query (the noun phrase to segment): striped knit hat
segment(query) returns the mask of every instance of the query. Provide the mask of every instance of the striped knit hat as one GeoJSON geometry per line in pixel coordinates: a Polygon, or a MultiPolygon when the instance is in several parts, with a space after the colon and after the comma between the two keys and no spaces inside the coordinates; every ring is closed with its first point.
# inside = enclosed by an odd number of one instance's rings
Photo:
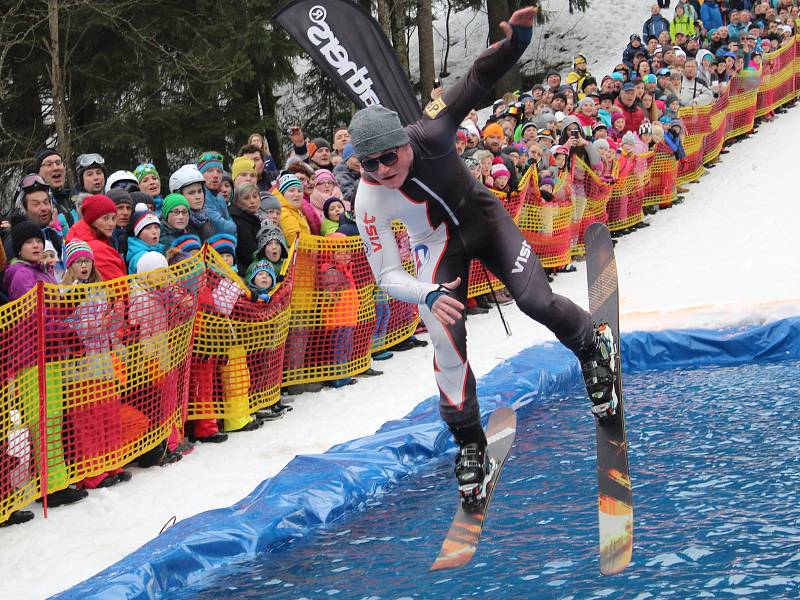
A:
{"type": "Polygon", "coordinates": [[[278,178],[278,183],[279,191],[283,194],[290,188],[294,186],[300,187],[302,190],[302,184],[300,180],[294,174],[290,173],[286,173],[278,178]]]}
{"type": "Polygon", "coordinates": [[[220,254],[228,253],[227,254],[235,255],[237,241],[235,236],[228,234],[220,233],[222,234],[216,234],[210,237],[206,241],[206,243],[213,248],[220,254]]]}
{"type": "Polygon", "coordinates": [[[182,252],[189,254],[200,250],[202,244],[200,238],[196,235],[192,234],[188,234],[175,238],[171,245],[172,248],[176,248],[182,252]]]}
{"type": "Polygon", "coordinates": [[[79,259],[88,259],[94,261],[94,255],[90,246],[84,241],[77,239],[68,243],[67,243],[64,249],[65,263],[65,267],[69,268],[73,262],[79,259]]]}
{"type": "Polygon", "coordinates": [[[131,217],[130,222],[130,227],[136,237],[141,233],[144,228],[152,224],[160,224],[158,216],[147,208],[147,206],[142,203],[138,203],[135,208],[135,211],[131,217]]]}

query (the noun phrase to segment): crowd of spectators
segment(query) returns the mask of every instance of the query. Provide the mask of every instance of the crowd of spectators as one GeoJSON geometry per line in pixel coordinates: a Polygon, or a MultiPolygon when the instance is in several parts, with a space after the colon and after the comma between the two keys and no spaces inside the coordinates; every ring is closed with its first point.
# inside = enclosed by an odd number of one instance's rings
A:
{"type": "MultiPolygon", "coordinates": [[[[77,286],[160,269],[198,253],[204,243],[214,248],[242,278],[250,292],[248,302],[269,302],[272,290],[280,281],[288,251],[300,235],[358,236],[351,214],[362,167],[353,152],[346,126],[334,130],[332,143],[322,137],[309,139],[298,126],[287,131],[289,156],[281,170],[262,135],[254,132],[233,158],[211,150],[200,153],[195,163],[180,166],[165,179],[152,163],[143,162],[130,170],[111,170],[100,153],[82,153],[74,162],[75,189],[68,188],[66,159],[56,149],[42,148],[20,183],[13,210],[1,222],[2,302],[14,302],[41,282],[77,286]]],[[[565,77],[557,71],[548,72],[544,82],[524,91],[508,93],[494,103],[489,119],[481,124],[476,110],[462,124],[454,143],[473,176],[500,195],[515,192],[524,173],[533,167],[543,203],[552,200],[554,188],[568,179],[577,156],[606,182],[613,182],[630,156],[658,148],[682,160],[685,129],[677,114],[681,107],[709,104],[725,90],[732,77],[761,69],[763,55],[793,41],[799,9],[795,0],[678,1],[670,19],[661,14],[662,6],[654,5],[640,32],[632,33],[613,72],[599,77],[590,73],[586,56],[578,53],[565,77]]],[[[183,434],[138,461],[141,467],[174,463],[197,442],[224,442],[230,432],[252,430],[292,408],[282,403],[229,426],[210,419],[190,422],[183,434]]],[[[120,467],[48,495],[49,507],[80,501],[92,488],[114,486],[131,478],[131,472],[120,467]]],[[[31,511],[15,511],[1,526],[33,519],[31,511]]],[[[319,391],[321,384],[307,384],[284,390],[288,394],[319,391]]],[[[468,305],[469,315],[490,310],[485,298],[468,305]]],[[[351,377],[332,381],[335,387],[355,383],[351,377]]],[[[373,354],[376,359],[390,358],[390,351],[373,354]]],[[[414,338],[406,347],[425,343],[414,338]]]]}

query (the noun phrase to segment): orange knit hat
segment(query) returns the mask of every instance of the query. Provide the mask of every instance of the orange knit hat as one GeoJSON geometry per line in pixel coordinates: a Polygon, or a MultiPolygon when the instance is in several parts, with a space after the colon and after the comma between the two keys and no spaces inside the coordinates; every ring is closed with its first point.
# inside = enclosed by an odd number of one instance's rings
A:
{"type": "Polygon", "coordinates": [[[502,138],[505,137],[505,133],[500,125],[496,123],[491,123],[484,128],[483,133],[483,140],[490,136],[498,136],[502,138]]]}

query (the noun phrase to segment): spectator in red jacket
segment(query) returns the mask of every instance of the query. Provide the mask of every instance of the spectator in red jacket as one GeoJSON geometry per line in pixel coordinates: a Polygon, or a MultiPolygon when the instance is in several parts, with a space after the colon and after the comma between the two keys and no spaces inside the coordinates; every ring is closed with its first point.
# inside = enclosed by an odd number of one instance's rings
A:
{"type": "Polygon", "coordinates": [[[106,195],[96,194],[85,198],[81,207],[82,218],[69,231],[66,238],[68,242],[75,240],[83,240],[90,246],[95,258],[95,268],[105,282],[127,275],[125,263],[122,257],[115,248],[111,245],[110,240],[116,226],[117,208],[113,200],[106,195]]]}
{"type": "Polygon", "coordinates": [[[635,84],[632,82],[625,82],[615,104],[623,113],[625,120],[625,132],[629,131],[638,132],[639,128],[645,117],[643,110],[636,100],[635,84]]]}

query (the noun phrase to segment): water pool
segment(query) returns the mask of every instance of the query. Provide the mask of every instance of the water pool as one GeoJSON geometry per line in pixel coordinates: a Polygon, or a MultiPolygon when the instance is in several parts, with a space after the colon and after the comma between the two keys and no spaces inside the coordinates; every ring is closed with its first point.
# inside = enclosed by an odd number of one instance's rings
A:
{"type": "Polygon", "coordinates": [[[419,476],[408,478],[370,504],[369,509],[254,560],[218,570],[201,584],[169,595],[178,598],[442,598],[479,597],[498,598],[659,598],[731,597],[800,598],[800,434],[796,407],[800,385],[800,360],[773,363],[637,373],[626,377],[627,413],[635,508],[634,561],[622,575],[604,578],[598,572],[595,462],[593,426],[583,394],[523,406],[519,414],[517,439],[495,496],[479,550],[469,567],[451,572],[427,572],[451,520],[455,496],[450,455],[419,476]]]}

